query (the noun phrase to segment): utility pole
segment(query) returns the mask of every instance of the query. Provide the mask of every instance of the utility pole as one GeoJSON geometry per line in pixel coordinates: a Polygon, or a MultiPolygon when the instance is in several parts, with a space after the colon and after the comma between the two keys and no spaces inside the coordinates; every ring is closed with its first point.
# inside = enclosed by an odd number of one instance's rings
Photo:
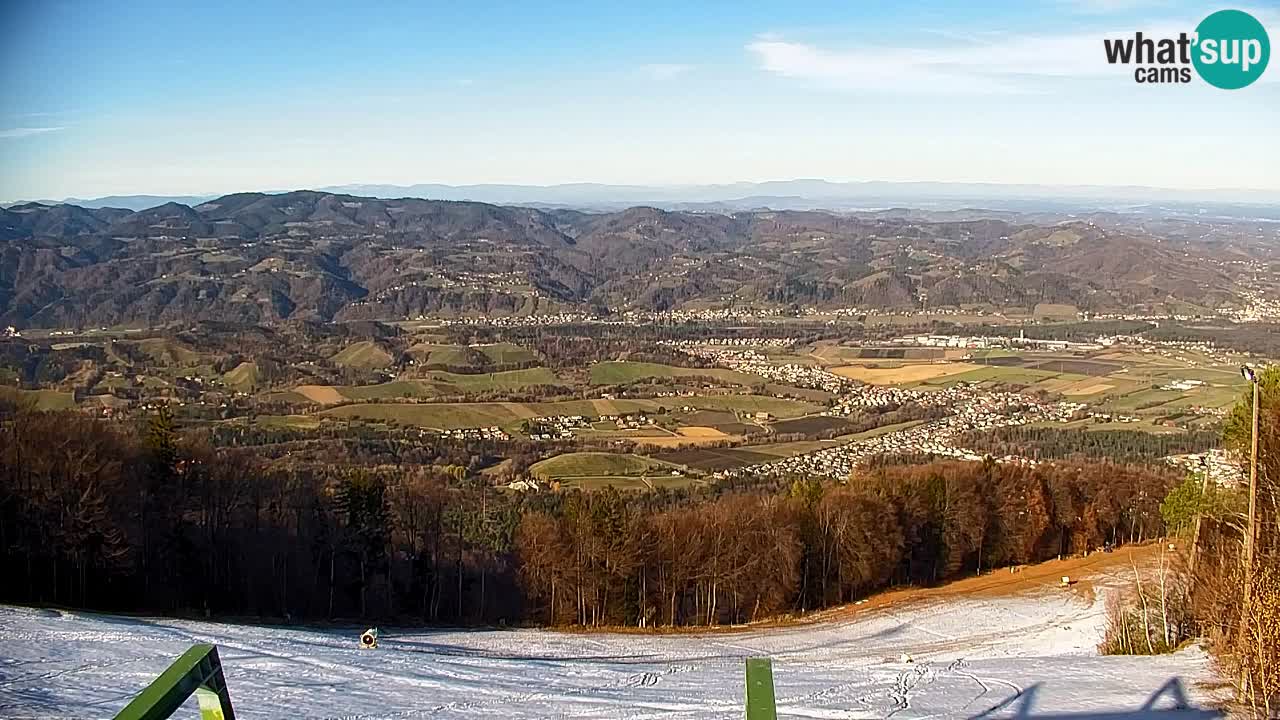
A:
{"type": "MultiPolygon", "coordinates": [[[[1254,370],[1247,366],[1242,366],[1241,371],[1243,377],[1252,384],[1252,413],[1250,467],[1249,510],[1244,549],[1245,576],[1244,581],[1244,595],[1239,626],[1242,642],[1245,638],[1251,611],[1256,531],[1256,506],[1260,403],[1260,387],[1259,380],[1254,370]]],[[[1247,668],[1241,668],[1242,673],[1240,689],[1242,697],[1248,689],[1249,681],[1247,668]]]]}
{"type": "Polygon", "coordinates": [[[1259,437],[1260,397],[1260,382],[1254,370],[1246,366],[1242,368],[1242,375],[1252,384],[1252,412],[1248,519],[1245,540],[1245,610],[1247,614],[1251,597],[1251,586],[1253,571],[1256,540],[1256,510],[1259,437]]]}
{"type": "Polygon", "coordinates": [[[1189,555],[1188,572],[1194,582],[1199,540],[1201,533],[1205,498],[1208,492],[1210,477],[1209,468],[1202,458],[1201,482],[1200,495],[1197,502],[1197,508],[1192,541],[1189,555]]]}

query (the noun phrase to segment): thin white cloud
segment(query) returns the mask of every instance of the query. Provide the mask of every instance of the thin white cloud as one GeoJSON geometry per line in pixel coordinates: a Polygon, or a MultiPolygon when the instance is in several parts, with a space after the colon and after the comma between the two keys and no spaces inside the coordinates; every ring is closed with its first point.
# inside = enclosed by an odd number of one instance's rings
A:
{"type": "Polygon", "coordinates": [[[1168,5],[1167,0],[1058,0],[1058,4],[1078,13],[1089,14],[1108,14],[1155,6],[1168,5]]]}
{"type": "MultiPolygon", "coordinates": [[[[800,79],[836,89],[881,91],[910,94],[1044,93],[1048,81],[1059,79],[1119,76],[1126,74],[1124,68],[1108,65],[1103,52],[1103,38],[1130,35],[1136,28],[1121,28],[1116,30],[1052,35],[1024,35],[991,33],[951,39],[945,44],[927,47],[891,46],[863,46],[851,49],[829,49],[809,44],[762,36],[745,46],[756,57],[762,69],[779,76],[800,79]]],[[[1195,27],[1171,24],[1140,29],[1155,37],[1176,36],[1178,32],[1195,27]]]]}
{"type": "Polygon", "coordinates": [[[53,132],[62,131],[65,127],[19,127],[0,130],[0,139],[8,139],[21,138],[53,132]]]}
{"type": "Polygon", "coordinates": [[[641,73],[653,79],[660,80],[671,79],[686,74],[692,70],[692,66],[686,64],[664,63],[643,64],[640,68],[641,73]]]}

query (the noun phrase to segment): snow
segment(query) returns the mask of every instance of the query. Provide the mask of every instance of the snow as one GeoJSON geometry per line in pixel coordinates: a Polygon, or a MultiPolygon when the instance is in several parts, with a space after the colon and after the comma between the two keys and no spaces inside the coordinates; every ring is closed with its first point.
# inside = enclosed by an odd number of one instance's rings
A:
{"type": "MultiPolygon", "coordinates": [[[[950,598],[827,613],[819,621],[795,626],[681,634],[584,634],[539,630],[381,630],[377,650],[361,650],[357,639],[364,626],[341,629],[238,625],[167,619],[145,619],[0,606],[0,718],[110,718],[193,642],[217,643],[238,718],[341,718],[352,720],[407,718],[742,718],[744,657],[771,656],[780,718],[892,718],[1061,717],[1211,717],[1209,712],[1138,712],[1165,683],[1174,678],[1199,707],[1210,701],[1203,686],[1215,680],[1205,654],[1196,647],[1156,658],[1099,656],[1094,648],[1101,635],[1103,602],[1070,590],[1043,589],[1015,596],[950,598]]],[[[1164,698],[1154,708],[1171,707],[1164,698]]]]}

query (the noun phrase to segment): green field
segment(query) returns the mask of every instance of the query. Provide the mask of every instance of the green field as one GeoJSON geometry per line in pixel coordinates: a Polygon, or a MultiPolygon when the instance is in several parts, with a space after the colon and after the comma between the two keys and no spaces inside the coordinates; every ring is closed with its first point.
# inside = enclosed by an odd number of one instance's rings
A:
{"type": "Polygon", "coordinates": [[[429,376],[433,381],[458,388],[462,392],[479,392],[517,389],[534,385],[553,385],[560,384],[560,380],[548,368],[538,367],[529,369],[477,374],[462,374],[439,371],[432,371],[429,376]]]}
{"type": "Polygon", "coordinates": [[[148,338],[131,343],[140,351],[156,363],[174,365],[188,365],[200,362],[201,355],[176,341],[165,338],[148,338]]]}
{"type": "Polygon", "coordinates": [[[405,398],[431,398],[446,394],[443,389],[434,384],[415,380],[397,380],[377,384],[361,386],[336,386],[335,389],[342,395],[353,400],[391,400],[405,398]]]}
{"type": "Polygon", "coordinates": [[[379,369],[391,366],[394,360],[388,352],[372,341],[363,341],[349,345],[329,359],[338,366],[362,369],[379,369]]]}
{"type": "Polygon", "coordinates": [[[590,376],[592,385],[610,385],[623,384],[646,378],[705,377],[710,377],[725,383],[743,385],[764,382],[760,376],[719,368],[691,368],[641,362],[608,361],[594,364],[591,368],[590,376]]]}
{"type": "Polygon", "coordinates": [[[751,395],[728,395],[722,396],[665,399],[661,401],[643,399],[602,401],[598,404],[584,400],[531,403],[387,403],[346,405],[323,411],[328,416],[379,421],[390,421],[439,429],[498,426],[509,429],[517,428],[523,420],[535,417],[561,415],[580,415],[586,417],[643,412],[652,413],[663,407],[670,411],[683,405],[703,409],[726,410],[746,412],[766,411],[777,417],[796,417],[817,411],[820,406],[798,401],[751,395]]]}
{"type": "Polygon", "coordinates": [[[1086,376],[1080,375],[1019,367],[988,366],[957,374],[950,375],[922,382],[923,385],[948,386],[963,382],[994,383],[1002,383],[1030,385],[1050,379],[1073,380],[1082,380],[1086,376]]]}
{"type": "Polygon", "coordinates": [[[223,376],[223,383],[228,387],[241,392],[251,392],[258,382],[258,368],[255,362],[243,362],[223,376]]]}
{"type": "MultiPolygon", "coordinates": [[[[344,398],[355,401],[416,399],[427,399],[483,392],[515,390],[534,385],[550,385],[560,383],[559,379],[547,368],[531,368],[531,369],[469,375],[435,371],[429,373],[426,379],[406,379],[361,386],[331,386],[344,398]]],[[[333,404],[339,400],[317,400],[323,403],[333,404]]]]}
{"type": "Polygon", "coordinates": [[[509,427],[518,424],[522,418],[499,403],[459,403],[413,404],[381,403],[340,406],[323,412],[325,416],[406,424],[436,429],[453,429],[496,426],[509,427]]]}
{"type": "Polygon", "coordinates": [[[69,392],[62,392],[51,390],[27,390],[5,387],[0,387],[0,398],[16,403],[20,406],[30,405],[31,409],[42,411],[47,411],[73,409],[76,405],[73,394],[69,392]]]}
{"type": "Polygon", "coordinates": [[[578,452],[559,455],[536,463],[529,468],[530,473],[536,477],[547,479],[566,479],[570,478],[640,476],[659,474],[670,476],[670,472],[679,470],[678,466],[632,454],[593,452],[578,452]]]}
{"type": "Polygon", "coordinates": [[[424,364],[434,367],[445,367],[457,370],[475,369],[482,372],[486,366],[500,366],[525,365],[537,362],[538,358],[531,350],[509,343],[498,343],[472,346],[458,345],[444,345],[421,343],[410,348],[410,352],[423,359],[424,364]]]}
{"type": "Polygon", "coordinates": [[[589,452],[580,452],[558,455],[530,466],[530,473],[541,480],[559,482],[561,486],[593,490],[611,487],[621,490],[645,491],[661,487],[670,488],[685,487],[698,481],[685,474],[685,469],[677,465],[632,454],[589,452]]]}

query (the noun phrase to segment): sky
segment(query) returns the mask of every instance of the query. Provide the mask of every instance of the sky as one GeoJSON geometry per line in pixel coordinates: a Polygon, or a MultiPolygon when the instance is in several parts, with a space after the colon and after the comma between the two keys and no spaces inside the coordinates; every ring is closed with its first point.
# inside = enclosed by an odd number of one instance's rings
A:
{"type": "Polygon", "coordinates": [[[0,0],[0,200],[292,189],[354,183],[686,184],[793,179],[985,182],[1280,190],[1280,67],[1272,67],[1251,87],[1229,92],[1203,84],[1139,85],[1131,68],[1106,64],[1102,38],[1191,32],[1205,15],[1228,6],[1249,11],[1280,39],[1280,2],[1270,0],[1230,6],[1167,0],[1069,0],[866,2],[483,2],[277,3],[270,0],[210,2],[0,0]]]}

